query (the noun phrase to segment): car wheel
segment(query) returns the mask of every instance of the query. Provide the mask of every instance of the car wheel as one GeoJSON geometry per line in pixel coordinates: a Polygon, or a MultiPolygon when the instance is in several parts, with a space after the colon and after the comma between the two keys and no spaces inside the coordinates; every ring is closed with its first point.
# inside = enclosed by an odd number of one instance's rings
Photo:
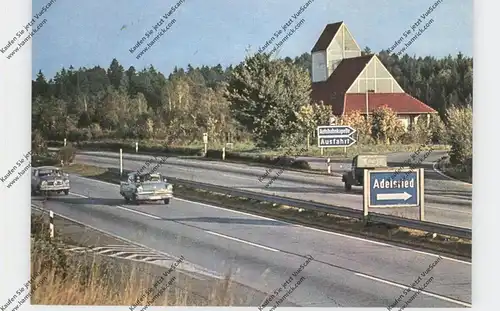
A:
{"type": "Polygon", "coordinates": [[[135,205],[139,205],[139,202],[136,195],[134,194],[132,197],[132,201],[135,205]]]}
{"type": "Polygon", "coordinates": [[[68,195],[69,194],[69,190],[65,190],[63,191],[65,195],[68,195]]]}
{"type": "Polygon", "coordinates": [[[170,199],[164,199],[164,204],[168,204],[167,205],[170,203],[170,199]]]}
{"type": "Polygon", "coordinates": [[[348,182],[343,183],[345,184],[345,189],[346,191],[350,191],[352,189],[352,185],[347,183],[348,182]]]}

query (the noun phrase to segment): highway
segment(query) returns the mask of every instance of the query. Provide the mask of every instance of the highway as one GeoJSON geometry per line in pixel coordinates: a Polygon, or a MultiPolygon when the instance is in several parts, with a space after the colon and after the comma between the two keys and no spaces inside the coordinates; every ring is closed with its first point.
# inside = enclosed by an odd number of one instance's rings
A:
{"type": "MultiPolygon", "coordinates": [[[[339,174],[350,167],[350,163],[336,162],[332,163],[334,176],[328,176],[284,170],[276,180],[266,189],[265,184],[281,170],[275,168],[262,182],[258,179],[266,173],[266,168],[257,166],[222,162],[175,158],[169,158],[166,163],[161,165],[158,171],[168,176],[246,190],[318,202],[362,210],[362,187],[353,187],[352,192],[346,193],[339,174]]],[[[426,220],[460,227],[471,228],[472,220],[472,185],[449,179],[436,172],[433,168],[433,162],[443,155],[443,151],[430,154],[427,159],[422,159],[421,166],[425,168],[425,194],[426,220]]],[[[119,157],[117,153],[84,151],[77,154],[76,161],[103,167],[119,168],[119,157]]],[[[370,210],[375,212],[409,218],[418,219],[418,208],[382,208],[370,210]]],[[[152,159],[151,155],[124,154],[124,169],[137,170],[144,166],[145,161],[152,159]]],[[[396,167],[409,158],[409,154],[401,153],[389,156],[390,165],[396,167]]],[[[314,158],[309,160],[317,165],[322,159],[314,158]]],[[[411,163],[420,161],[416,160],[411,163]]]]}
{"type": "MultiPolygon", "coordinates": [[[[142,204],[138,206],[126,204],[117,191],[120,186],[71,175],[72,188],[69,196],[57,195],[48,199],[45,206],[57,213],[110,233],[176,257],[184,256],[187,261],[211,271],[224,274],[231,270],[236,281],[260,291],[271,292],[281,286],[306,260],[307,254],[314,258],[299,275],[306,278],[287,299],[296,306],[319,307],[386,307],[401,295],[406,287],[416,281],[438,257],[434,255],[386,244],[286,223],[262,217],[180,199],[174,199],[170,205],[142,204]]],[[[415,287],[422,287],[428,278],[434,278],[418,296],[407,307],[460,307],[471,306],[471,263],[444,257],[415,287]]],[[[397,306],[401,306],[415,294],[409,292],[397,306]]],[[[220,172],[213,180],[224,180],[224,172],[220,172]]],[[[34,196],[35,203],[40,199],[34,196]]]]}

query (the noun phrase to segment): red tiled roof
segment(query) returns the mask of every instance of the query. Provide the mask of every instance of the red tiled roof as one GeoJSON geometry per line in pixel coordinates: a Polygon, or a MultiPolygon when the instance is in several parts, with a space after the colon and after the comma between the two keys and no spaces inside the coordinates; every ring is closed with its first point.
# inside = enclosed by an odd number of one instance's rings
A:
{"type": "MultiPolygon", "coordinates": [[[[414,114],[437,113],[437,111],[415,98],[405,93],[368,93],[368,106],[369,113],[376,109],[386,105],[398,114],[414,114]]],[[[366,111],[366,93],[357,93],[353,94],[346,94],[343,113],[349,113],[358,110],[364,114],[366,111]]]]}
{"type": "Polygon", "coordinates": [[[363,70],[374,55],[370,54],[368,55],[343,59],[327,80],[323,82],[318,82],[312,83],[312,88],[311,97],[313,101],[318,102],[323,101],[324,104],[330,104],[333,109],[333,113],[337,115],[341,115],[343,110],[344,100],[344,95],[355,80],[363,70]]]}
{"type": "Polygon", "coordinates": [[[319,51],[325,51],[338,31],[343,22],[342,21],[340,22],[335,23],[331,24],[328,24],[323,31],[315,45],[311,51],[311,53],[313,53],[319,51]]]}

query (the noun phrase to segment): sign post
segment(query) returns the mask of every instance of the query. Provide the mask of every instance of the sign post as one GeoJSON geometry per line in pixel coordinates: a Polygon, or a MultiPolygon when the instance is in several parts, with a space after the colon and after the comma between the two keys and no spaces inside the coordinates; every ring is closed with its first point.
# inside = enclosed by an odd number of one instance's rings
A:
{"type": "Polygon", "coordinates": [[[136,142],[135,145],[135,150],[137,154],[138,152],[138,142],[136,142]]]}
{"type": "Polygon", "coordinates": [[[419,207],[421,221],[425,221],[424,208],[424,169],[402,168],[389,168],[385,169],[364,170],[364,197],[363,203],[364,216],[367,217],[369,208],[404,207],[419,207]]]}
{"type": "Polygon", "coordinates": [[[123,161],[122,152],[122,148],[120,148],[119,157],[120,155],[120,176],[122,176],[123,170],[123,161]]]}
{"type": "Polygon", "coordinates": [[[203,133],[204,150],[205,156],[207,153],[208,137],[208,133],[203,133]]]}

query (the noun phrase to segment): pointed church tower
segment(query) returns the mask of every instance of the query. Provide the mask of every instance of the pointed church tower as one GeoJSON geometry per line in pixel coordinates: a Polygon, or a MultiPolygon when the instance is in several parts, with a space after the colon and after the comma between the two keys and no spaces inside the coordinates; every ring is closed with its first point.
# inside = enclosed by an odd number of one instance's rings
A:
{"type": "Polygon", "coordinates": [[[352,58],[361,56],[361,50],[348,29],[342,21],[337,23],[329,24],[326,26],[311,52],[312,54],[312,83],[326,81],[343,59],[352,58]]]}

